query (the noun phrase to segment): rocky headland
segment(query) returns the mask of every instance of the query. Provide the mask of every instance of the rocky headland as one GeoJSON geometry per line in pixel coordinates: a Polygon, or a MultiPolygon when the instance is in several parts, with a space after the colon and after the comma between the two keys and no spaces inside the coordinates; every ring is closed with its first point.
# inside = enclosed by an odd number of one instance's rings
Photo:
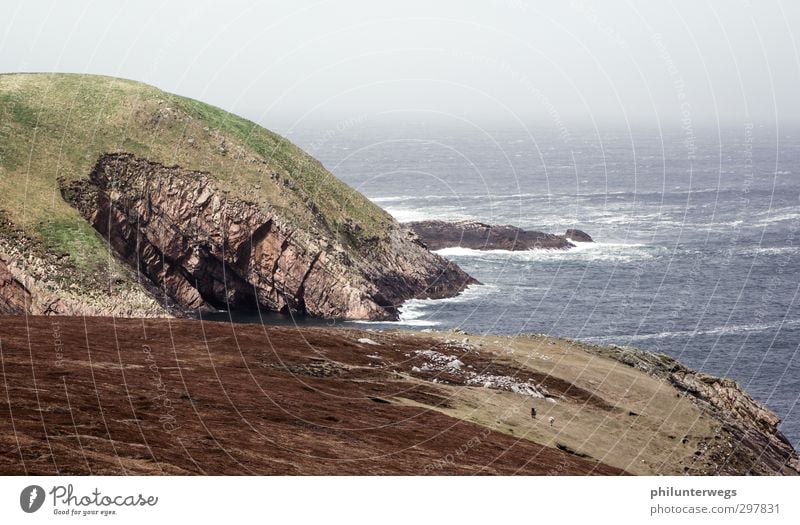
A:
{"type": "Polygon", "coordinates": [[[414,237],[397,225],[387,228],[382,236],[367,240],[363,245],[344,245],[326,226],[326,217],[318,216],[318,228],[305,229],[293,223],[281,210],[247,201],[245,197],[223,193],[209,173],[189,171],[176,166],[169,167],[128,154],[108,154],[101,157],[88,178],[61,185],[61,193],[108,242],[117,254],[163,292],[165,300],[185,311],[220,308],[233,309],[261,308],[287,313],[309,314],[315,317],[376,320],[397,318],[397,307],[409,298],[441,298],[455,295],[475,281],[454,263],[426,250],[414,237]]]}
{"type": "Polygon", "coordinates": [[[592,238],[581,230],[569,229],[562,235],[553,234],[524,229],[509,225],[491,225],[475,221],[453,221],[428,220],[405,223],[404,225],[416,234],[424,245],[432,250],[457,247],[479,250],[503,250],[518,251],[536,249],[566,249],[575,247],[574,242],[593,242],[592,238]]]}
{"type": "Polygon", "coordinates": [[[131,81],[88,75],[0,74],[0,103],[4,116],[0,155],[0,287],[4,290],[0,312],[55,315],[178,316],[210,309],[261,309],[335,319],[390,320],[398,317],[398,306],[410,298],[449,298],[476,281],[452,262],[429,251],[415,236],[369,200],[331,175],[320,163],[282,137],[223,110],[131,81]],[[50,93],[44,106],[39,99],[43,93],[50,93]]]}

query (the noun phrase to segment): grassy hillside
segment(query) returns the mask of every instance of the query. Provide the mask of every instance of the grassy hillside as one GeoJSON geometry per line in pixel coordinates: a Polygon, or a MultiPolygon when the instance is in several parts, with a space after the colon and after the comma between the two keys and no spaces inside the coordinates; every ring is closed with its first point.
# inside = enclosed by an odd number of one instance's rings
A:
{"type": "Polygon", "coordinates": [[[361,244],[366,239],[382,236],[394,221],[387,214],[326,171],[322,165],[287,140],[247,120],[201,102],[160,91],[152,86],[117,78],[72,74],[0,74],[0,213],[53,253],[68,255],[70,263],[81,272],[100,271],[110,261],[105,243],[71,206],[63,202],[58,191],[58,179],[74,180],[86,177],[101,153],[128,152],[163,164],[210,172],[229,194],[281,210],[284,217],[295,225],[324,233],[330,230],[346,244],[361,244]]]}

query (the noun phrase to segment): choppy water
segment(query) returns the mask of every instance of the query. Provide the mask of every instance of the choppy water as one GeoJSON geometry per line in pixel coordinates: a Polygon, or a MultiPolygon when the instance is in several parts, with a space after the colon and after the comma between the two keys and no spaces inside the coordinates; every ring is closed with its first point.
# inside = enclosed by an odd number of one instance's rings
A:
{"type": "Polygon", "coordinates": [[[570,251],[484,252],[455,248],[440,251],[482,282],[457,298],[410,302],[403,306],[401,326],[503,333],[539,332],[603,343],[614,343],[667,353],[692,367],[717,375],[732,377],[784,419],[782,429],[795,445],[800,445],[800,226],[800,130],[741,125],[718,129],[660,131],[656,129],[552,130],[518,127],[483,129],[462,123],[432,126],[387,116],[377,119],[346,122],[324,127],[298,125],[280,130],[323,162],[331,171],[401,220],[468,218],[554,232],[577,226],[598,241],[570,251]]]}

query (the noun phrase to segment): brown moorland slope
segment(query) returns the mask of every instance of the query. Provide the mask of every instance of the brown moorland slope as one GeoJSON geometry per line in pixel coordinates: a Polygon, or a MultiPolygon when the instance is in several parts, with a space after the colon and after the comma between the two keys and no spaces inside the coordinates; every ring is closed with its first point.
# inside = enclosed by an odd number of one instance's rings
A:
{"type": "Polygon", "coordinates": [[[795,472],[785,465],[798,457],[778,444],[769,459],[754,443],[778,439],[767,429],[747,428],[764,439],[744,442],[712,410],[665,379],[604,353],[615,351],[540,336],[459,338],[443,333],[381,332],[325,328],[267,327],[181,320],[0,316],[0,474],[603,474],[770,474],[795,472]]]}
{"type": "MultiPolygon", "coordinates": [[[[471,474],[619,474],[621,470],[445,415],[439,410],[397,401],[398,397],[444,409],[450,402],[445,391],[433,383],[407,381],[375,363],[371,345],[358,344],[355,333],[337,330],[267,328],[183,321],[13,317],[2,319],[3,402],[0,429],[0,474],[421,474],[429,472],[471,474]],[[468,446],[467,452],[439,467],[438,461],[453,456],[468,446]]],[[[400,352],[433,345],[434,341],[409,341],[391,336],[392,348],[400,352]]]]}

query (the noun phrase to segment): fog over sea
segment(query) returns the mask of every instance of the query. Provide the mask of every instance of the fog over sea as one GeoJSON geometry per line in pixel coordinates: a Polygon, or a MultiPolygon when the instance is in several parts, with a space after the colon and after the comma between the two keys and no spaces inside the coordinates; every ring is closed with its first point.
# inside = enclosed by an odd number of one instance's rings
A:
{"type": "Polygon", "coordinates": [[[402,221],[429,219],[469,219],[558,233],[574,227],[588,232],[597,242],[566,251],[478,251],[456,248],[439,251],[483,283],[452,299],[414,300],[403,305],[399,323],[371,323],[374,327],[459,328],[474,333],[543,333],[594,342],[627,345],[665,353],[703,372],[733,378],[783,418],[782,430],[797,447],[800,442],[800,130],[744,124],[721,127],[660,130],[656,127],[583,129],[514,125],[483,128],[462,122],[436,123],[412,120],[407,113],[376,118],[351,119],[323,127],[299,123],[279,130],[324,163],[328,169],[402,221]]]}

